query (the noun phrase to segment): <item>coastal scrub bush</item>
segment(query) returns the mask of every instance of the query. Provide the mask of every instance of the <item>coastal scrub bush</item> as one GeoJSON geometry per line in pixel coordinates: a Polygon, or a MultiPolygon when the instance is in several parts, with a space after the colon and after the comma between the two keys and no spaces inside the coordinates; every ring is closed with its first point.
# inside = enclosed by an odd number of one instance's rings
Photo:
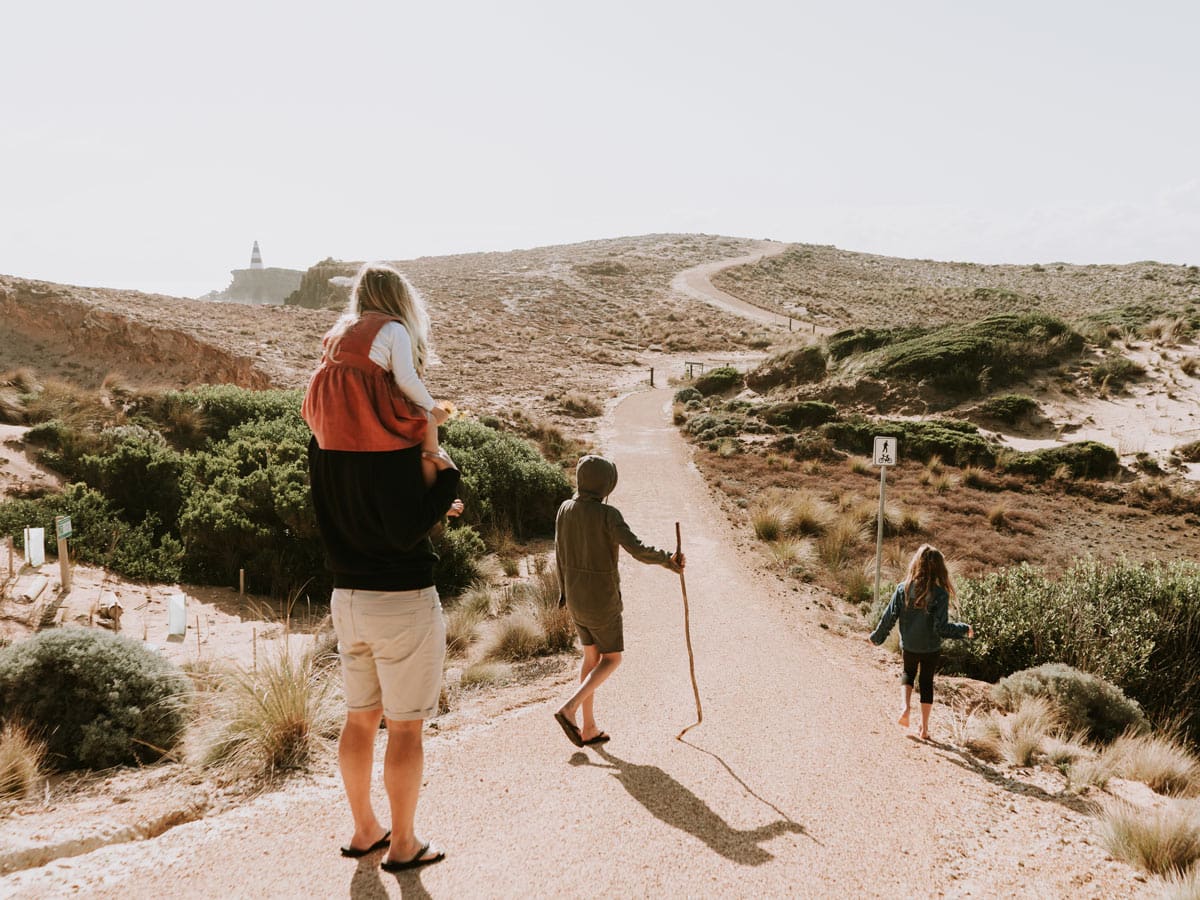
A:
{"type": "Polygon", "coordinates": [[[469,586],[480,578],[479,562],[486,553],[486,548],[483,540],[475,529],[468,525],[446,526],[434,540],[434,548],[439,558],[434,570],[435,584],[440,595],[455,596],[462,594],[469,586]]]}
{"type": "Polygon", "coordinates": [[[726,392],[740,386],[743,382],[743,375],[733,367],[721,366],[710,370],[697,377],[692,386],[701,396],[709,396],[726,392]]]}
{"type": "Polygon", "coordinates": [[[78,478],[100,492],[128,523],[138,524],[153,515],[162,528],[173,527],[177,520],[183,500],[181,483],[185,470],[185,459],[181,454],[169,448],[157,433],[150,432],[121,438],[107,451],[84,455],[78,462],[78,478]]]}
{"type": "Polygon", "coordinates": [[[981,403],[978,408],[979,413],[986,418],[1012,425],[1037,413],[1040,409],[1038,402],[1034,398],[1021,394],[1006,394],[990,398],[981,403]]]}
{"type": "Polygon", "coordinates": [[[183,734],[189,681],[178,668],[137,641],[103,631],[70,627],[42,632],[0,651],[0,713],[6,721],[52,725],[46,732],[49,765],[59,769],[89,768],[101,769],[119,765],[156,761],[174,748],[183,734]]]}
{"type": "Polygon", "coordinates": [[[1106,358],[1091,369],[1089,377],[1093,384],[1114,387],[1120,387],[1145,375],[1145,369],[1142,365],[1123,356],[1113,355],[1106,358]]]}
{"type": "Polygon", "coordinates": [[[1106,479],[1114,476],[1120,472],[1119,457],[1114,449],[1096,441],[1083,441],[1056,447],[1050,447],[1028,452],[1014,454],[1004,457],[1001,467],[1007,472],[1030,475],[1040,480],[1045,480],[1055,476],[1062,468],[1073,478],[1106,479]]]}
{"type": "Polygon", "coordinates": [[[1033,370],[1054,364],[1083,350],[1083,337],[1060,320],[1042,313],[1010,313],[991,316],[974,322],[946,325],[915,337],[889,344],[857,356],[849,369],[885,381],[924,381],[947,392],[970,395],[982,392],[989,386],[999,386],[1024,378],[1033,370]]]}
{"type": "Polygon", "coordinates": [[[786,428],[794,431],[821,425],[837,417],[837,409],[834,405],[820,401],[800,401],[796,402],[784,402],[769,404],[755,408],[752,413],[768,424],[786,428]]]}
{"type": "Polygon", "coordinates": [[[677,391],[674,396],[675,403],[686,403],[692,400],[700,400],[703,395],[693,387],[686,387],[677,391]]]}
{"type": "Polygon", "coordinates": [[[825,377],[828,366],[827,350],[819,344],[807,344],[771,357],[746,375],[746,384],[755,391],[761,393],[778,386],[795,385],[820,381],[825,377]]]}
{"type": "Polygon", "coordinates": [[[141,412],[159,425],[167,426],[169,434],[175,435],[187,443],[189,429],[199,428],[210,443],[224,441],[236,427],[250,423],[286,418],[301,422],[300,413],[303,390],[254,390],[224,384],[220,385],[204,385],[179,391],[170,391],[149,399],[141,412]],[[185,415],[183,411],[191,411],[191,417],[185,415]]]}
{"type": "Polygon", "coordinates": [[[839,360],[852,355],[867,352],[891,344],[916,338],[925,334],[930,329],[920,326],[904,326],[892,328],[883,328],[861,327],[842,330],[829,336],[827,340],[828,355],[831,359],[839,360]]]}
{"type": "Polygon", "coordinates": [[[561,469],[548,463],[528,441],[470,420],[456,419],[447,424],[442,442],[462,472],[462,495],[465,505],[463,520],[468,524],[480,524],[492,529],[506,529],[518,537],[552,532],[557,507],[571,495],[571,487],[561,469]]]}
{"type": "Polygon", "coordinates": [[[925,461],[937,457],[961,467],[972,464],[991,466],[995,461],[995,452],[992,445],[980,434],[977,426],[969,422],[951,419],[905,420],[872,419],[854,417],[847,420],[830,422],[822,426],[822,433],[839,448],[855,454],[870,454],[875,436],[889,436],[898,438],[900,451],[907,458],[925,461]]]}
{"type": "Polygon", "coordinates": [[[1142,563],[1125,560],[1105,564],[1089,558],[1081,560],[1056,579],[1027,563],[959,583],[958,616],[976,627],[976,640],[946,644],[944,655],[947,670],[993,681],[1012,673],[1057,661],[1102,677],[1139,703],[1152,720],[1179,723],[1184,735],[1194,740],[1200,735],[1200,657],[1194,650],[1200,643],[1200,566],[1187,561],[1142,563]]]}
{"type": "Polygon", "coordinates": [[[1107,742],[1113,740],[1126,731],[1140,731],[1146,727],[1145,716],[1139,704],[1128,698],[1120,688],[1100,677],[1061,663],[1047,663],[1036,667],[1016,672],[1000,680],[990,691],[993,700],[1003,709],[1014,710],[1024,697],[1041,697],[1051,702],[1061,714],[1065,727],[1072,731],[1085,730],[1092,738],[1107,742]]]}
{"type": "Polygon", "coordinates": [[[701,441],[713,441],[723,437],[735,437],[744,430],[746,419],[740,414],[718,413],[706,412],[694,416],[687,421],[686,431],[701,441]]]}

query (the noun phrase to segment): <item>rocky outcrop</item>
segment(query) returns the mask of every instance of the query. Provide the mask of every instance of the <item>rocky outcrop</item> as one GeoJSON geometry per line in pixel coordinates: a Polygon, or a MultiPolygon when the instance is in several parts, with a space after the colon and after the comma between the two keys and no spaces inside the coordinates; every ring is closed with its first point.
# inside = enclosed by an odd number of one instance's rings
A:
{"type": "Polygon", "coordinates": [[[179,329],[154,325],[104,307],[111,294],[129,302],[129,297],[155,307],[184,302],[168,297],[73,287],[0,276],[0,366],[31,365],[40,372],[61,369],[101,373],[117,371],[140,383],[227,383],[253,388],[271,387],[268,377],[256,367],[256,359],[234,354],[198,339],[179,329]]]}
{"type": "Polygon", "coordinates": [[[328,258],[309,268],[303,275],[297,288],[285,301],[287,305],[318,309],[344,306],[349,296],[349,289],[344,281],[353,277],[359,265],[358,263],[338,261],[328,258]],[[344,283],[331,282],[331,279],[338,279],[344,283]]]}
{"type": "Polygon", "coordinates": [[[232,270],[233,282],[222,292],[208,294],[202,299],[253,304],[281,304],[300,287],[304,273],[299,270],[271,267],[232,270]]]}

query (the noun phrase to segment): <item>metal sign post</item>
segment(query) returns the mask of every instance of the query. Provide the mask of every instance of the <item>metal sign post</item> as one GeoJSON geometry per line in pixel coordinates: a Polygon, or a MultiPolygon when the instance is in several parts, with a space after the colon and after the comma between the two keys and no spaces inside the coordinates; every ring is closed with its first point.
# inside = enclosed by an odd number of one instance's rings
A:
{"type": "Polygon", "coordinates": [[[67,539],[72,533],[72,525],[70,517],[66,516],[55,517],[55,524],[57,539],[61,586],[62,591],[69,592],[71,588],[71,573],[68,555],[67,539]]]}
{"type": "Polygon", "coordinates": [[[880,467],[880,485],[879,506],[877,518],[877,539],[875,577],[875,605],[879,606],[880,594],[882,549],[886,488],[886,469],[896,464],[897,452],[897,439],[889,436],[875,436],[874,443],[872,464],[880,467]]]}

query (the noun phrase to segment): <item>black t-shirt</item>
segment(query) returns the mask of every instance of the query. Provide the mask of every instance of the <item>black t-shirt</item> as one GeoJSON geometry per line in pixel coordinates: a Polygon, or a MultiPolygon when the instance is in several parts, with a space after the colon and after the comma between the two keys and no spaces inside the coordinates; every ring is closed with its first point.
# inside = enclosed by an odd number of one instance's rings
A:
{"type": "Polygon", "coordinates": [[[385,591],[414,590],[431,586],[437,556],[428,535],[454,502],[461,474],[453,468],[440,471],[433,486],[426,489],[421,472],[421,446],[392,451],[368,452],[321,450],[314,437],[308,447],[308,460],[315,512],[326,555],[327,566],[334,574],[334,587],[385,591]]]}

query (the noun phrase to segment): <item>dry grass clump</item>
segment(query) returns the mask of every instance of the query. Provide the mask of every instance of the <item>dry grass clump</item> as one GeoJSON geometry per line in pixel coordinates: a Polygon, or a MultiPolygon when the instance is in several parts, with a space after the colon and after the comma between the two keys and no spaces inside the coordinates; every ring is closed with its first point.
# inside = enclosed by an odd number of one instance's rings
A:
{"type": "Polygon", "coordinates": [[[841,572],[840,580],[845,599],[850,602],[857,604],[870,602],[873,598],[874,578],[874,561],[872,560],[864,566],[848,566],[841,572]]]}
{"type": "Polygon", "coordinates": [[[834,518],[834,513],[830,506],[811,491],[801,490],[788,495],[786,507],[788,516],[787,530],[790,535],[818,535],[826,529],[834,518]]]}
{"type": "Polygon", "coordinates": [[[777,499],[756,498],[751,504],[749,509],[751,524],[756,535],[760,540],[769,541],[776,541],[785,533],[788,523],[788,513],[786,505],[777,499]]]}
{"type": "Polygon", "coordinates": [[[577,418],[590,418],[598,416],[602,413],[603,409],[602,405],[593,399],[579,393],[573,392],[567,394],[559,400],[559,407],[565,414],[577,418]]]}
{"type": "Polygon", "coordinates": [[[465,690],[476,689],[494,686],[508,680],[511,674],[511,670],[508,666],[497,663],[484,661],[475,663],[469,666],[463,671],[459,683],[459,687],[465,690]]]}
{"type": "Polygon", "coordinates": [[[1127,734],[1117,738],[1105,753],[1112,761],[1115,772],[1121,777],[1144,783],[1157,793],[1190,797],[1200,795],[1200,761],[1175,737],[1161,734],[1155,735],[1148,734],[1134,735],[1127,734]]]}
{"type": "Polygon", "coordinates": [[[9,424],[24,424],[26,417],[25,407],[18,393],[10,388],[0,388],[0,423],[9,424]]]}
{"type": "Polygon", "coordinates": [[[976,466],[965,466],[961,472],[961,482],[963,486],[979,490],[987,490],[991,489],[995,486],[987,473],[983,468],[976,466]]]}
{"type": "Polygon", "coordinates": [[[485,582],[480,581],[472,584],[459,598],[455,606],[457,610],[469,611],[475,615],[481,620],[491,615],[493,610],[493,589],[485,582]]]}
{"type": "Polygon", "coordinates": [[[940,454],[932,454],[926,462],[925,467],[926,472],[932,477],[942,474],[944,470],[944,464],[940,454]]]}
{"type": "Polygon", "coordinates": [[[573,619],[566,607],[559,604],[561,592],[556,569],[547,568],[533,577],[526,590],[537,624],[543,635],[543,653],[556,653],[571,650],[574,646],[576,631],[573,619]]]}
{"type": "Polygon", "coordinates": [[[801,566],[812,561],[814,554],[813,546],[810,541],[791,538],[784,538],[769,544],[769,548],[776,562],[785,567],[801,566]]]}
{"type": "Polygon", "coordinates": [[[1143,809],[1123,801],[1110,804],[1101,814],[1098,824],[1099,839],[1111,855],[1155,875],[1185,874],[1200,858],[1200,814],[1195,805],[1176,802],[1154,809],[1143,809]]]}
{"type": "Polygon", "coordinates": [[[496,625],[496,629],[484,654],[484,659],[490,661],[519,661],[533,658],[542,654],[544,645],[544,634],[531,611],[523,610],[504,617],[496,625]]]}
{"type": "Polygon", "coordinates": [[[1200,370],[1200,356],[1193,355],[1189,355],[1180,360],[1179,366],[1183,373],[1191,377],[1196,377],[1200,370]]]}
{"type": "Polygon", "coordinates": [[[965,729],[964,742],[968,749],[987,760],[1022,767],[1033,764],[1041,752],[1043,744],[1049,737],[1057,735],[1061,725],[1060,715],[1045,698],[1025,697],[1011,714],[1006,715],[993,711],[972,720],[965,729]]]}
{"type": "Polygon", "coordinates": [[[1009,511],[1007,507],[1004,503],[997,503],[990,508],[987,514],[989,524],[996,530],[1004,530],[1010,527],[1009,511]]]}
{"type": "Polygon", "coordinates": [[[0,798],[21,798],[31,795],[43,778],[47,754],[47,745],[32,735],[25,727],[13,722],[7,722],[0,731],[0,798]]]}
{"type": "Polygon", "coordinates": [[[280,771],[304,766],[338,733],[343,716],[337,688],[339,681],[315,654],[291,649],[285,640],[275,652],[260,654],[256,670],[239,668],[229,672],[216,699],[204,762],[224,769],[236,777],[269,777],[280,771]]]}
{"type": "Polygon", "coordinates": [[[479,640],[480,634],[479,629],[484,617],[477,610],[459,605],[449,611],[446,616],[446,652],[449,657],[460,658],[467,654],[471,646],[479,640]]]}
{"type": "Polygon", "coordinates": [[[859,456],[850,456],[848,463],[851,472],[862,475],[873,475],[874,473],[872,469],[871,460],[865,457],[859,456]]]}
{"type": "Polygon", "coordinates": [[[821,562],[831,570],[839,570],[848,563],[864,538],[864,527],[851,515],[841,515],[817,539],[817,555],[821,562]]]}
{"type": "Polygon", "coordinates": [[[1185,872],[1174,871],[1167,875],[1163,884],[1164,892],[1160,895],[1160,900],[1200,900],[1200,865],[1194,865],[1185,872]]]}
{"type": "Polygon", "coordinates": [[[25,367],[8,370],[0,374],[0,387],[10,387],[22,394],[30,394],[35,392],[41,387],[33,370],[25,367]]]}

